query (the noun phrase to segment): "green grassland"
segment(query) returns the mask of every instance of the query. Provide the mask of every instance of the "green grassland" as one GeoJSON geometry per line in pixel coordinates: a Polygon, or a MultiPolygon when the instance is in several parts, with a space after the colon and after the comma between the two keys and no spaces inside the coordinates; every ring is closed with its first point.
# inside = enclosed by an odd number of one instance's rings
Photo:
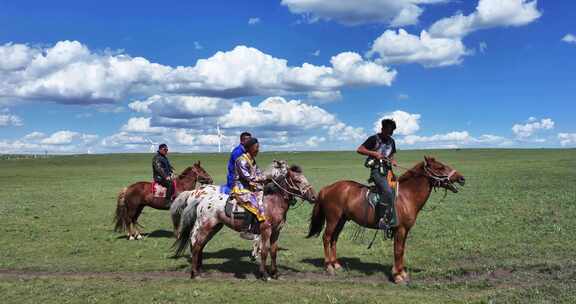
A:
{"type": "MultiPolygon", "coordinates": [[[[206,247],[204,264],[208,272],[207,278],[192,281],[185,276],[189,269],[188,257],[173,258],[170,248],[173,242],[169,212],[145,208],[140,220],[146,234],[143,241],[127,241],[124,235],[113,232],[112,218],[118,192],[125,186],[136,181],[150,179],[151,154],[59,156],[43,159],[0,159],[0,293],[3,303],[76,303],[113,302],[174,303],[178,302],[293,303],[575,303],[576,297],[576,150],[478,150],[401,151],[397,157],[402,166],[411,166],[428,154],[454,167],[467,178],[467,183],[458,194],[449,193],[443,201],[443,190],[433,194],[418,219],[407,241],[406,262],[412,281],[409,285],[397,286],[388,281],[393,255],[391,242],[379,240],[369,251],[366,245],[373,233],[366,232],[366,242],[351,241],[356,224],[348,223],[340,240],[338,254],[346,269],[333,278],[324,275],[321,238],[305,239],[311,207],[307,202],[289,211],[287,222],[280,239],[279,261],[281,276],[279,281],[263,282],[255,279],[256,264],[249,260],[250,243],[239,238],[228,229],[223,229],[206,247]]],[[[271,153],[259,154],[259,163],[264,167],[274,158],[300,165],[316,190],[337,180],[350,179],[365,182],[368,173],[360,156],[350,152],[271,153]]],[[[218,184],[224,182],[227,154],[174,154],[169,156],[178,172],[199,159],[218,184]]]]}

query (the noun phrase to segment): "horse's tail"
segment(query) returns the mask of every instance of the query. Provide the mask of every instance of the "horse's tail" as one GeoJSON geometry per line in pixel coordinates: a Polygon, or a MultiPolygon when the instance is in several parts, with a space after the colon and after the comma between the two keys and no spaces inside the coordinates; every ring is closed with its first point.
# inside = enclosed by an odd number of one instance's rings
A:
{"type": "Polygon", "coordinates": [[[191,234],[195,224],[197,217],[197,212],[198,202],[193,202],[185,208],[182,214],[180,222],[180,229],[177,240],[175,242],[172,247],[175,248],[175,256],[177,257],[181,255],[189,245],[190,241],[191,234]]]}
{"type": "Polygon", "coordinates": [[[324,190],[321,190],[319,194],[318,193],[318,198],[314,206],[311,216],[309,230],[308,234],[306,238],[315,237],[319,236],[324,226],[326,218],[322,204],[324,197],[324,190]]]}
{"type": "Polygon", "coordinates": [[[192,191],[186,191],[179,194],[171,205],[170,209],[170,213],[173,224],[174,230],[176,231],[174,231],[176,234],[179,226],[182,213],[187,206],[187,202],[189,197],[192,195],[192,191]]]}
{"type": "Polygon", "coordinates": [[[127,230],[128,226],[128,209],[125,203],[125,199],[127,188],[123,188],[123,190],[118,194],[117,201],[117,206],[115,216],[114,218],[115,226],[114,230],[118,232],[123,232],[127,230]]]}

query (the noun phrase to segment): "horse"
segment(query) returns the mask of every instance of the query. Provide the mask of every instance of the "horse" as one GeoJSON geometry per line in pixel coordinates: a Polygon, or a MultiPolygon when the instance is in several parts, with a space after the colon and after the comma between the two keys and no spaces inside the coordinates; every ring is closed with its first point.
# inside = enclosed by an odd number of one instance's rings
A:
{"type": "MultiPolygon", "coordinates": [[[[145,205],[160,210],[168,210],[170,207],[166,205],[166,199],[162,197],[154,197],[153,188],[153,183],[141,181],[133,184],[125,188],[118,194],[117,201],[117,206],[114,220],[115,224],[115,231],[120,232],[127,231],[127,236],[128,240],[138,240],[143,239],[137,227],[138,223],[137,221],[145,205]]],[[[195,189],[197,181],[202,184],[211,184],[213,181],[210,175],[203,169],[199,161],[182,171],[182,173],[175,178],[175,196],[184,191],[195,189]]]]}
{"type": "MultiPolygon", "coordinates": [[[[274,172],[270,174],[272,182],[265,187],[263,199],[265,210],[266,221],[260,224],[260,256],[259,275],[263,280],[277,279],[278,275],[276,260],[278,249],[278,240],[280,232],[285,221],[289,208],[295,201],[296,197],[312,202],[317,198],[314,190],[298,166],[283,169],[278,167],[279,162],[275,161],[274,172]],[[271,257],[271,268],[269,273],[266,268],[268,253],[271,257]]],[[[190,201],[182,214],[178,237],[174,244],[175,250],[175,256],[180,256],[189,244],[191,253],[191,278],[197,278],[202,273],[202,257],[204,247],[224,225],[238,232],[243,231],[244,221],[228,217],[225,213],[225,207],[227,199],[226,195],[221,194],[217,186],[207,186],[191,191],[195,193],[188,197],[190,201]]]]}
{"type": "MultiPolygon", "coordinates": [[[[441,188],[457,193],[456,182],[464,187],[465,177],[455,170],[431,157],[424,157],[424,161],[418,163],[398,178],[398,192],[395,204],[398,222],[393,231],[394,243],[394,262],[392,272],[393,283],[402,283],[410,281],[404,265],[404,259],[405,243],[409,232],[415,223],[418,214],[430,196],[432,189],[441,188]]],[[[368,208],[367,195],[370,190],[368,186],[353,181],[345,180],[336,182],[321,189],[313,209],[307,238],[319,235],[326,223],[323,239],[325,268],[329,274],[334,275],[335,271],[342,268],[336,257],[336,246],[339,234],[348,220],[352,220],[362,227],[377,229],[378,223],[375,218],[374,208],[368,208]]]]}

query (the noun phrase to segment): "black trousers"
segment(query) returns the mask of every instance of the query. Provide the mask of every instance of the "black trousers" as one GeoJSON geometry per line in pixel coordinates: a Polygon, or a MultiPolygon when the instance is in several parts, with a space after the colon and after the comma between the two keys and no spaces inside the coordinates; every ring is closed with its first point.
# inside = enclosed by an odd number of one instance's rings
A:
{"type": "Polygon", "coordinates": [[[374,182],[377,189],[380,194],[380,199],[379,203],[376,207],[376,216],[381,219],[385,214],[387,210],[391,208],[394,198],[394,194],[392,189],[388,182],[387,178],[388,170],[384,170],[381,173],[379,168],[371,168],[370,176],[374,182]]]}

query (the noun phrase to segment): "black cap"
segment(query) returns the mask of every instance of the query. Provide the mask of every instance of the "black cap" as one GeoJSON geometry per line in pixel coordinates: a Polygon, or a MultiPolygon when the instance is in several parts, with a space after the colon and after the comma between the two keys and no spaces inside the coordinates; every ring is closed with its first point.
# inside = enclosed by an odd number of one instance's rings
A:
{"type": "Polygon", "coordinates": [[[168,148],[169,147],[165,144],[163,143],[158,146],[158,150],[160,150],[164,148],[168,148]]]}

